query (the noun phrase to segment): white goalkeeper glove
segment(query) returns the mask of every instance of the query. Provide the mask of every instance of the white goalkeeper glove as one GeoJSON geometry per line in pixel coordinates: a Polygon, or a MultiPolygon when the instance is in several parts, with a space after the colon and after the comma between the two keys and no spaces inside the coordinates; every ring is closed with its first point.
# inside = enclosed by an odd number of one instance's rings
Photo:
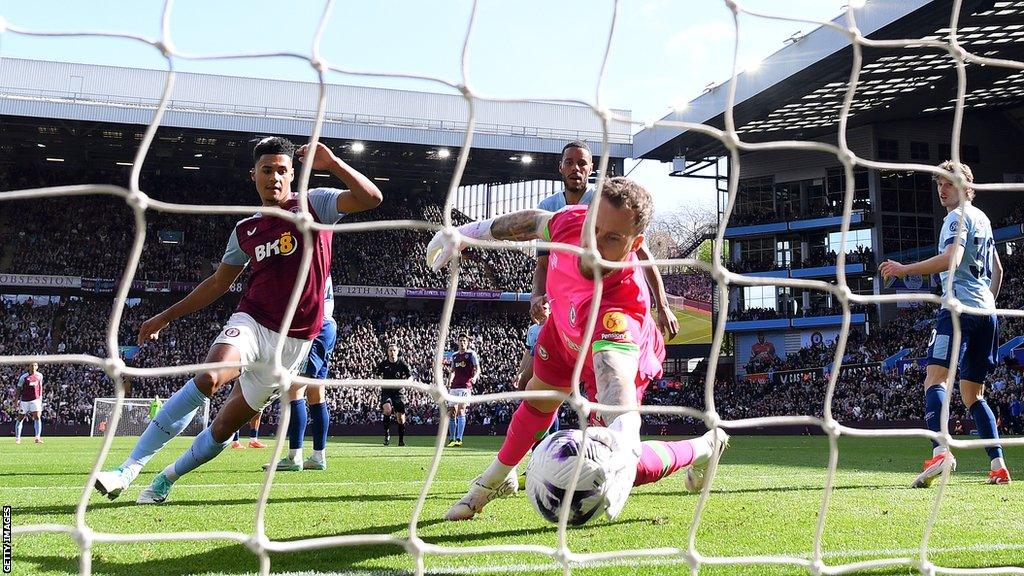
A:
{"type": "Polygon", "coordinates": [[[621,512],[627,500],[633,486],[640,457],[633,442],[629,442],[620,432],[606,427],[591,426],[586,429],[587,441],[594,441],[602,443],[611,449],[612,457],[605,465],[606,481],[604,495],[604,508],[609,519],[614,520],[621,512]]]}
{"type": "Polygon", "coordinates": [[[458,227],[454,233],[446,233],[446,230],[439,230],[428,244],[426,251],[426,263],[433,271],[439,271],[458,255],[465,246],[462,240],[462,236],[474,239],[493,240],[490,230],[493,219],[481,221],[468,223],[458,227]]]}

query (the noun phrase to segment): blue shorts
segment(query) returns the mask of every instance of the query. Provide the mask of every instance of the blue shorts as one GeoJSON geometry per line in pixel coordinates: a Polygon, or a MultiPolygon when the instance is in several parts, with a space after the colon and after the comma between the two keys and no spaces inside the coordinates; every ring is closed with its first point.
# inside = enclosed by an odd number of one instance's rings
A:
{"type": "Polygon", "coordinates": [[[308,355],[308,360],[302,374],[304,376],[320,379],[327,379],[329,360],[337,340],[337,322],[332,318],[325,320],[322,328],[319,334],[313,342],[308,355]]]}
{"type": "MultiPolygon", "coordinates": [[[[996,315],[984,315],[962,314],[960,318],[961,332],[961,353],[959,357],[960,378],[983,384],[988,373],[995,367],[998,344],[998,320],[996,315]]],[[[952,354],[953,326],[950,311],[943,309],[939,312],[929,345],[927,365],[937,365],[949,368],[952,354]]]]}

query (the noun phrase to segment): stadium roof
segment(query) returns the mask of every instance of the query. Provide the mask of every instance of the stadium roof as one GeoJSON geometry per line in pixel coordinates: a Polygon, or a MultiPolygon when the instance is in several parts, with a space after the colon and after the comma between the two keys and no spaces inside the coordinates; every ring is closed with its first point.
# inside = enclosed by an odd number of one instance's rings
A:
{"type": "MultiPolygon", "coordinates": [[[[167,72],[93,65],[0,58],[0,163],[57,161],[66,168],[83,165],[124,172],[133,160],[138,144],[160,101],[167,72]]],[[[183,170],[247,169],[247,152],[252,137],[275,134],[292,136],[296,141],[307,138],[312,129],[319,84],[187,73],[178,73],[168,109],[146,160],[147,169],[171,173],[183,170]]],[[[328,84],[326,119],[321,138],[338,154],[381,182],[382,188],[410,190],[448,186],[465,133],[468,110],[463,96],[328,84]],[[363,152],[356,152],[353,143],[364,144],[363,152]]],[[[599,154],[602,133],[598,118],[589,107],[545,102],[497,103],[478,101],[476,128],[468,164],[461,179],[461,185],[494,184],[557,179],[556,169],[563,144],[572,139],[586,139],[599,154]]],[[[631,156],[629,124],[619,123],[610,131],[611,172],[621,171],[622,158],[631,156]]],[[[629,111],[615,111],[628,117],[629,111]]]]}
{"type": "MultiPolygon", "coordinates": [[[[739,133],[744,141],[754,142],[778,139],[808,139],[837,131],[839,110],[849,81],[853,51],[849,37],[825,26],[797,39],[765,60],[757,70],[738,75],[734,113],[739,133]]],[[[918,46],[903,48],[863,48],[864,63],[849,122],[849,127],[930,115],[948,115],[952,109],[956,91],[956,71],[953,58],[946,51],[918,46]]],[[[1024,1],[963,0],[958,28],[960,44],[969,52],[981,56],[1024,61],[1024,1]]],[[[869,0],[864,7],[854,11],[858,28],[869,39],[924,39],[941,40],[948,36],[953,2],[949,0],[869,0]]],[[[693,160],[724,155],[725,149],[719,141],[692,131],[657,126],[640,131],[634,138],[634,157],[668,161],[680,155],[693,160]]],[[[1018,107],[1024,97],[1024,73],[1007,68],[967,63],[967,109],[1018,107]]],[[[725,82],[690,102],[686,109],[666,116],[664,120],[702,123],[723,128],[729,82],[725,82]]],[[[844,15],[832,21],[841,26],[847,25],[844,15]]]]}
{"type": "MultiPolygon", "coordinates": [[[[150,122],[164,88],[167,71],[7,58],[0,58],[0,115],[144,125],[150,122]]],[[[305,135],[311,134],[319,87],[318,83],[260,79],[179,72],[162,126],[253,133],[305,135]]],[[[324,137],[434,146],[460,147],[468,121],[467,101],[460,95],[328,84],[324,137]]],[[[602,131],[599,117],[588,107],[570,104],[541,102],[497,103],[477,100],[474,148],[557,154],[568,139],[588,140],[597,155],[601,150],[602,131]]],[[[609,136],[611,157],[622,158],[630,156],[631,131],[629,123],[613,123],[609,136]]],[[[631,112],[617,109],[617,113],[628,118],[631,112]]]]}

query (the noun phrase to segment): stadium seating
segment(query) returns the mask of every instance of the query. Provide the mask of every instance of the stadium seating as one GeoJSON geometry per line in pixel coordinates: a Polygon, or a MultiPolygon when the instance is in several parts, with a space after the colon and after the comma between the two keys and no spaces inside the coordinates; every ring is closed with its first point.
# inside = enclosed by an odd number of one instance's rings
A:
{"type": "MultiPolygon", "coordinates": [[[[53,201],[12,202],[0,218],[1,272],[118,277],[131,240],[130,213],[121,200],[62,198],[62,209],[77,218],[53,221],[53,201]]],[[[439,314],[436,304],[413,310],[393,301],[370,307],[339,299],[336,315],[340,328],[332,378],[369,378],[387,343],[398,342],[419,381],[429,381],[439,314]]],[[[0,354],[80,352],[106,356],[105,329],[112,301],[107,297],[64,299],[58,304],[2,302],[0,327],[0,354]]],[[[422,263],[428,231],[406,231],[335,235],[335,284],[444,287],[447,275],[430,271],[422,263]]],[[[151,212],[147,214],[148,238],[137,277],[145,279],[197,281],[208,275],[219,258],[234,216],[195,217],[151,212]],[[182,230],[185,242],[163,245],[155,240],[158,230],[182,230]]],[[[484,365],[476,393],[509,390],[513,383],[527,324],[525,314],[487,305],[468,304],[455,310],[448,349],[454,349],[454,334],[470,332],[484,365]]],[[[912,368],[902,374],[868,367],[842,375],[832,408],[841,422],[920,420],[920,372],[912,368]]],[[[781,390],[770,382],[738,382],[721,374],[716,385],[717,411],[726,418],[822,413],[826,379],[815,376],[781,390]]],[[[113,396],[113,385],[103,372],[86,366],[61,364],[40,367],[46,376],[44,420],[72,425],[88,423],[94,397],[113,396]]],[[[164,332],[160,341],[143,349],[130,363],[137,366],[177,365],[200,361],[234,304],[230,296],[207,309],[178,321],[164,332]]],[[[905,310],[883,327],[872,322],[869,336],[854,330],[847,346],[847,364],[880,361],[902,348],[911,349],[910,357],[923,357],[935,308],[926,306],[905,310]]],[[[467,251],[459,286],[466,288],[529,291],[534,260],[522,251],[467,251]]],[[[251,183],[241,180],[218,182],[184,177],[159,180],[162,187],[149,193],[160,200],[251,204],[251,183]]],[[[335,423],[366,424],[379,420],[376,389],[352,388],[328,393],[335,423]]],[[[649,388],[648,403],[703,407],[702,376],[669,375],[649,388]]],[[[1009,403],[1022,395],[1020,372],[1001,367],[992,375],[990,400],[1005,431],[1023,426],[1009,416],[1009,403]]],[[[834,348],[828,343],[781,358],[757,360],[745,367],[748,373],[816,367],[830,364],[834,348]]],[[[442,219],[438,203],[412,198],[351,219],[442,219]]],[[[667,292],[707,302],[714,286],[705,272],[665,273],[667,292]]],[[[1024,309],[1024,256],[1005,257],[1006,275],[999,306],[1024,309]]],[[[166,305],[165,299],[146,299],[126,311],[119,330],[121,344],[132,344],[140,322],[166,305]]],[[[168,396],[181,385],[181,377],[136,379],[132,384],[134,396],[168,396]]],[[[470,421],[498,426],[509,420],[514,403],[502,402],[472,408],[470,421]]],[[[438,420],[437,408],[424,394],[410,393],[408,415],[412,424],[432,424],[438,420]]],[[[27,172],[16,177],[0,175],[1,189],[48,184],[47,176],[27,172]]],[[[10,398],[22,366],[0,366],[0,391],[10,398]]],[[[1002,318],[1000,342],[1024,333],[1024,320],[1002,318]]],[[[731,319],[764,319],[779,316],[775,310],[749,309],[731,314],[731,319]]],[[[953,402],[954,426],[968,426],[961,404],[953,402]]],[[[0,409],[0,425],[10,423],[15,407],[7,402],[0,409]]],[[[113,174],[82,174],[80,181],[116,181],[113,174]]],[[[822,252],[805,266],[833,263],[835,255],[822,252]]],[[[847,259],[873,263],[871,251],[853,251],[847,259]]],[[[679,422],[678,418],[652,414],[648,424],[679,422]]],[[[804,314],[837,313],[836,308],[807,310],[804,314]]],[[[265,417],[270,424],[277,419],[273,409],[265,417]]],[[[212,404],[215,411],[225,395],[221,394],[212,404]]],[[[457,212],[456,224],[469,220],[457,212]]]]}
{"type": "MultiPolygon", "coordinates": [[[[0,262],[10,263],[1,272],[119,278],[133,239],[132,214],[123,201],[113,197],[66,197],[61,199],[8,202],[0,219],[0,262]],[[52,219],[57,211],[76,214],[74,219],[52,219]]],[[[424,230],[393,230],[368,233],[335,234],[334,240],[335,258],[332,272],[336,284],[438,288],[447,286],[447,273],[433,272],[424,263],[424,251],[432,233],[424,230]]],[[[143,280],[196,282],[208,276],[220,259],[230,231],[241,216],[197,216],[148,211],[147,216],[147,238],[135,278],[143,280]],[[182,242],[174,244],[157,241],[161,229],[182,232],[182,242]]],[[[533,261],[527,254],[513,250],[497,253],[469,250],[464,253],[459,288],[528,292],[532,284],[533,261]]],[[[255,196],[248,181],[180,178],[143,179],[142,188],[153,198],[169,202],[253,205],[255,196]]],[[[440,199],[413,196],[349,218],[345,222],[414,219],[441,223],[440,199]]],[[[17,185],[26,187],[69,184],[66,174],[20,178],[17,185]]],[[[80,182],[119,182],[110,173],[80,174],[80,182]]],[[[469,222],[469,218],[456,211],[455,224],[469,222]]]]}

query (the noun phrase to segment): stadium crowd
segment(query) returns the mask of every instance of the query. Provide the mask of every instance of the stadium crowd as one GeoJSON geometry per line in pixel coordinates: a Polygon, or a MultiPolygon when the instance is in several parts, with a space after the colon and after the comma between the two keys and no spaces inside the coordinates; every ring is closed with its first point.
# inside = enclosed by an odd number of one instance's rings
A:
{"type": "MultiPolygon", "coordinates": [[[[797,309],[795,314],[787,314],[784,310],[762,307],[757,307],[738,309],[729,312],[728,319],[740,321],[780,319],[784,318],[838,315],[843,313],[843,308],[840,303],[830,304],[812,301],[809,306],[804,307],[798,297],[790,298],[790,303],[794,303],[797,309]]],[[[851,313],[858,313],[871,314],[873,310],[872,306],[862,304],[850,303],[851,313]]]]}
{"type": "MultiPolygon", "coordinates": [[[[134,237],[133,214],[122,199],[110,196],[60,198],[60,211],[76,214],[75,219],[52,219],[55,201],[8,201],[0,218],[0,242],[7,262],[17,263],[16,269],[0,270],[6,272],[120,279],[134,237]]],[[[208,215],[174,214],[150,210],[146,212],[146,239],[135,280],[198,282],[210,274],[221,257],[228,237],[240,215],[208,215]],[[170,234],[161,242],[160,233],[170,234]]],[[[447,273],[431,271],[424,263],[425,247],[431,236],[431,230],[397,228],[385,231],[338,233],[333,236],[336,257],[332,272],[336,284],[436,288],[447,287],[447,273]]],[[[532,256],[512,249],[499,254],[494,251],[470,249],[464,252],[459,281],[460,289],[529,292],[532,285],[532,256]]],[[[152,197],[166,202],[250,205],[256,200],[249,181],[179,177],[142,182],[142,188],[152,197]]],[[[343,223],[388,220],[416,220],[436,224],[442,223],[441,207],[415,194],[372,211],[350,216],[343,223]]],[[[28,171],[14,182],[0,180],[0,190],[70,183],[64,175],[34,175],[28,171]]],[[[110,172],[79,175],[81,183],[117,181],[110,172]]],[[[457,210],[452,213],[455,226],[468,222],[469,218],[457,210]]]]}
{"type": "MultiPolygon", "coordinates": [[[[0,217],[0,240],[4,247],[5,272],[93,276],[119,276],[132,239],[131,212],[119,198],[105,197],[99,199],[63,198],[61,210],[75,213],[77,218],[54,221],[43,216],[53,210],[49,202],[11,202],[0,217]]],[[[397,342],[419,382],[430,382],[440,313],[437,304],[340,300],[335,315],[341,328],[331,378],[370,378],[388,343],[397,342]]],[[[0,328],[0,354],[79,353],[106,356],[106,325],[112,306],[108,296],[63,298],[57,303],[4,300],[0,328]]],[[[428,230],[393,230],[383,232],[336,234],[334,283],[418,287],[444,287],[448,278],[422,265],[428,230]]],[[[151,280],[201,280],[211,271],[236,216],[186,216],[147,211],[147,241],[136,277],[151,280]],[[160,231],[181,231],[180,243],[157,242],[160,231]]],[[[458,305],[445,349],[453,351],[455,334],[467,331],[482,361],[482,374],[475,393],[511,390],[528,320],[524,310],[487,303],[458,305]]],[[[846,370],[840,375],[833,408],[840,421],[920,420],[920,369],[913,366],[902,372],[869,366],[846,370]]],[[[773,378],[751,380],[720,376],[715,385],[717,409],[725,419],[797,413],[821,415],[827,378],[810,373],[797,384],[778,385],[773,378]]],[[[71,424],[88,424],[94,398],[113,396],[113,382],[97,367],[79,364],[47,364],[40,367],[45,376],[43,421],[71,424]]],[[[199,362],[234,305],[230,296],[200,312],[179,320],[128,362],[139,367],[174,366],[199,362]]],[[[935,307],[924,306],[905,310],[884,326],[872,325],[869,335],[853,330],[844,355],[845,366],[879,362],[903,347],[910,349],[909,358],[923,357],[935,307]]],[[[529,291],[533,266],[531,256],[520,251],[466,251],[459,288],[529,291]]],[[[152,196],[169,202],[200,198],[209,203],[251,202],[251,183],[244,180],[214,182],[184,177],[174,180],[163,178],[152,196]]],[[[379,421],[378,390],[372,387],[333,388],[328,395],[336,424],[364,424],[379,421]]],[[[1020,426],[1021,377],[1015,366],[1003,366],[990,378],[991,401],[1005,430],[1020,426]]],[[[807,347],[783,358],[760,358],[744,367],[748,373],[764,373],[826,366],[832,362],[835,344],[827,342],[807,347]]],[[[648,403],[703,407],[702,379],[673,373],[649,388],[648,403]]],[[[438,205],[411,198],[351,219],[442,221],[438,205]]],[[[1024,310],[1024,258],[1015,254],[1004,259],[1006,271],[999,307],[1024,310]]],[[[666,274],[667,291],[707,302],[715,285],[705,272],[666,274]]],[[[133,344],[139,323],[167,304],[164,296],[152,296],[126,309],[118,332],[121,345],[133,344]]],[[[134,379],[129,395],[138,397],[169,396],[181,385],[182,375],[134,379]]],[[[438,409],[425,393],[409,390],[408,417],[412,424],[437,423],[438,409]]],[[[509,420],[514,402],[493,402],[472,407],[470,421],[495,426],[509,420]]],[[[48,185],[50,178],[28,172],[0,175],[0,189],[48,185]]],[[[24,366],[0,365],[0,390],[5,398],[14,398],[14,386],[24,366]]],[[[782,317],[776,309],[754,308],[730,313],[732,319],[752,320],[782,317]]],[[[1024,333],[1024,319],[1003,318],[1000,342],[1024,333]]],[[[796,311],[800,315],[840,313],[841,307],[818,305],[796,311]]],[[[0,424],[9,424],[16,405],[5,400],[0,411],[0,424]]],[[[849,261],[874,262],[871,251],[857,250],[848,255],[849,261]]],[[[835,254],[824,252],[803,264],[816,265],[834,260],[835,254]]],[[[954,421],[967,425],[959,403],[954,403],[954,421]]],[[[647,420],[654,424],[676,419],[652,414],[647,420]]],[[[85,173],[80,182],[105,181],[85,173]]],[[[468,221],[464,215],[455,213],[455,224],[468,221]]],[[[272,424],[277,414],[271,409],[265,420],[272,424]]]]}
{"type": "MultiPolygon", "coordinates": [[[[766,272],[790,269],[771,258],[762,258],[744,257],[729,264],[730,270],[737,273],[747,273],[766,272]]],[[[837,265],[837,253],[822,246],[811,250],[808,258],[803,258],[798,262],[794,262],[792,268],[806,268],[832,266],[837,265]]],[[[846,264],[854,264],[859,263],[864,264],[866,268],[874,267],[875,259],[872,249],[864,247],[859,247],[846,253],[846,264]]]]}
{"type": "MultiPolygon", "coordinates": [[[[745,200],[741,197],[737,202],[728,223],[731,226],[739,226],[809,219],[841,216],[843,212],[843,204],[839,201],[831,205],[824,201],[811,204],[806,210],[800,211],[798,207],[786,202],[781,202],[775,207],[766,207],[764,203],[753,203],[745,200]]],[[[854,198],[852,210],[871,210],[870,200],[863,198],[854,198]]]]}
{"type": "MultiPolygon", "coordinates": [[[[419,382],[430,382],[439,312],[437,306],[420,309],[367,306],[357,301],[340,302],[335,315],[339,322],[339,342],[331,372],[332,379],[374,378],[373,369],[389,342],[397,343],[419,382]]],[[[105,355],[105,323],[110,311],[110,299],[62,299],[59,304],[37,305],[4,301],[3,354],[64,351],[105,355]]],[[[922,369],[912,364],[902,373],[872,365],[842,371],[833,405],[834,416],[842,422],[914,420],[921,419],[920,386],[922,369]]],[[[525,315],[516,309],[494,311],[493,304],[478,303],[461,307],[455,311],[446,349],[453,350],[455,334],[469,333],[483,365],[475,393],[511,391],[526,326],[525,315]]],[[[810,414],[821,417],[827,378],[821,373],[803,375],[799,383],[777,384],[772,378],[748,379],[720,375],[715,385],[716,407],[722,416],[730,419],[777,415],[810,414]]],[[[77,364],[47,364],[39,367],[46,377],[43,422],[88,425],[95,397],[113,397],[113,382],[97,367],[77,364]]],[[[198,362],[234,305],[226,300],[169,326],[157,341],[142,348],[128,364],[140,367],[174,366],[198,362]]],[[[902,347],[913,350],[909,357],[920,358],[926,345],[935,308],[925,306],[903,310],[898,317],[869,336],[857,330],[851,331],[843,361],[844,367],[879,362],[902,347]]],[[[379,422],[378,389],[373,387],[333,387],[328,394],[333,423],[345,425],[379,422]]],[[[1020,429],[1021,372],[1002,365],[990,379],[990,399],[1004,432],[1020,429]]],[[[670,375],[650,386],[646,402],[657,405],[681,405],[703,409],[703,371],[690,376],[670,375]]],[[[770,363],[746,366],[748,373],[793,370],[831,365],[836,343],[814,344],[770,363]]],[[[137,378],[130,382],[132,397],[167,397],[180,387],[182,376],[137,378]]],[[[495,427],[507,422],[516,403],[508,401],[474,405],[470,411],[471,422],[495,427]]],[[[407,414],[411,424],[436,424],[439,416],[436,406],[426,393],[409,389],[407,414]]],[[[121,327],[121,342],[130,342],[140,322],[163,306],[157,301],[143,301],[126,310],[121,327]]],[[[5,398],[13,398],[13,387],[23,366],[0,367],[5,398]]],[[[970,426],[960,404],[954,403],[952,412],[955,425],[970,426]]],[[[14,404],[5,402],[0,414],[0,425],[12,422],[14,404]]],[[[651,426],[680,420],[676,417],[649,415],[645,418],[651,426]]],[[[264,422],[272,426],[277,418],[276,407],[266,411],[264,422]]],[[[227,393],[221,393],[213,402],[214,413],[227,393]]],[[[562,411],[571,424],[575,415],[562,411]]]]}
{"type": "Polygon", "coordinates": [[[681,296],[689,300],[694,300],[704,302],[711,302],[715,283],[710,274],[702,271],[692,271],[684,273],[663,274],[663,278],[666,294],[681,296]]]}
{"type": "MultiPolygon", "coordinates": [[[[338,300],[335,314],[339,324],[339,337],[329,377],[337,379],[368,379],[376,377],[373,371],[390,342],[398,344],[417,381],[428,383],[432,380],[433,353],[438,333],[440,305],[432,305],[421,309],[368,306],[366,302],[338,300]]],[[[58,304],[39,306],[4,299],[1,354],[79,353],[106,357],[105,331],[112,300],[99,298],[64,299],[58,304]]],[[[524,309],[499,309],[492,303],[472,303],[459,306],[453,315],[446,350],[454,350],[456,335],[467,332],[481,361],[482,373],[474,388],[477,393],[512,390],[528,323],[524,309]]],[[[235,305],[231,297],[174,322],[162,331],[159,339],[139,349],[127,364],[134,367],[151,368],[199,363],[235,305]]],[[[101,369],[86,364],[45,364],[39,367],[44,376],[44,421],[72,425],[90,423],[94,398],[114,396],[114,384],[101,369]]],[[[328,398],[334,422],[342,424],[368,424],[379,420],[379,388],[346,387],[329,389],[328,398]]],[[[129,379],[128,397],[167,398],[179,388],[187,374],[129,379]]],[[[163,308],[167,302],[146,300],[125,309],[120,329],[120,343],[133,342],[140,323],[163,308]]],[[[25,366],[0,365],[0,381],[4,401],[0,413],[0,424],[10,424],[16,410],[14,385],[25,366]]],[[[437,407],[426,393],[409,389],[407,415],[411,424],[432,424],[438,421],[437,407]]],[[[503,422],[510,419],[513,402],[483,404],[471,410],[478,421],[503,422]]],[[[228,394],[223,391],[212,401],[212,416],[228,394]]],[[[276,407],[266,412],[264,422],[273,425],[277,417],[276,407]]]]}

